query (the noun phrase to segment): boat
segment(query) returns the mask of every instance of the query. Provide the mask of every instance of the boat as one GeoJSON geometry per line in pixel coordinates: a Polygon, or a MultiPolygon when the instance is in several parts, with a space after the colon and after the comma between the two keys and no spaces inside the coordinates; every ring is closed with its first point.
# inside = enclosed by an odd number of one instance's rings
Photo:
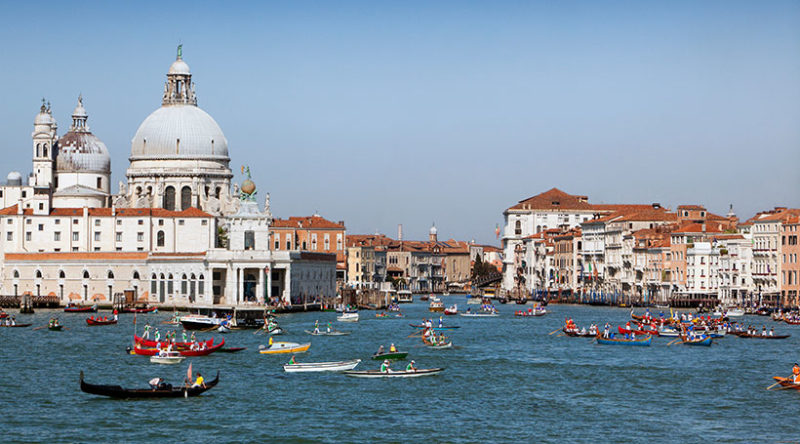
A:
{"type": "MultiPolygon", "coordinates": [[[[166,346],[170,343],[167,341],[158,341],[147,339],[134,335],[134,343],[142,347],[150,348],[154,348],[158,346],[159,342],[164,346],[166,346]]],[[[187,349],[192,346],[193,342],[174,342],[172,344],[173,348],[178,349],[187,349]]],[[[212,346],[213,342],[213,338],[205,341],[198,341],[199,344],[205,343],[206,347],[212,346]]]]}
{"type": "Polygon", "coordinates": [[[362,361],[359,359],[345,361],[325,362],[295,363],[293,364],[284,364],[283,367],[285,372],[312,372],[341,371],[352,370],[362,361]]]}
{"type": "Polygon", "coordinates": [[[390,317],[388,313],[377,313],[375,314],[376,318],[381,319],[389,319],[390,317]]]}
{"type": "Polygon", "coordinates": [[[113,325],[118,323],[117,319],[111,319],[104,320],[97,318],[93,318],[91,317],[86,319],[86,324],[90,326],[94,326],[113,325]]]}
{"type": "Polygon", "coordinates": [[[167,364],[178,364],[182,362],[186,357],[180,355],[180,353],[176,351],[166,352],[157,354],[150,357],[150,363],[167,364]]]}
{"type": "Polygon", "coordinates": [[[8,313],[7,313],[1,309],[0,310],[0,319],[3,319],[8,317],[8,313]]]}
{"type": "Polygon", "coordinates": [[[749,334],[745,332],[743,332],[737,335],[741,338],[745,338],[766,339],[785,339],[791,336],[789,335],[776,335],[770,336],[766,335],[755,335],[749,334]]]}
{"type": "Polygon", "coordinates": [[[336,317],[337,321],[342,322],[358,322],[359,318],[359,314],[358,312],[352,313],[348,313],[346,312],[336,317]]]}
{"type": "Polygon", "coordinates": [[[123,399],[128,398],[168,398],[191,397],[197,396],[214,387],[218,384],[219,378],[219,371],[213,380],[205,383],[205,387],[173,387],[170,385],[166,385],[160,388],[130,389],[125,389],[118,385],[99,385],[86,383],[84,380],[84,374],[82,370],[80,373],[80,390],[86,393],[123,399]]]}
{"type": "Polygon", "coordinates": [[[790,387],[796,389],[796,390],[800,390],[800,384],[798,384],[794,383],[791,377],[784,377],[774,376],[773,379],[777,381],[782,387],[790,387]]]}
{"type": "Polygon", "coordinates": [[[220,325],[223,322],[224,318],[214,318],[202,315],[188,315],[179,317],[179,320],[185,330],[205,330],[213,328],[220,325]]]}
{"type": "Polygon", "coordinates": [[[299,353],[307,351],[310,347],[311,343],[306,343],[302,344],[291,342],[279,342],[275,341],[277,342],[273,342],[271,346],[267,348],[260,349],[260,354],[276,354],[295,353],[299,353]]]}
{"type": "Polygon", "coordinates": [[[218,325],[220,326],[216,330],[220,333],[228,333],[232,330],[230,328],[224,325],[218,325]]]}
{"type": "Polygon", "coordinates": [[[377,353],[372,355],[372,360],[402,360],[406,358],[409,352],[402,352],[398,351],[396,352],[391,352],[377,353]]]}
{"type": "Polygon", "coordinates": [[[157,307],[155,306],[150,306],[152,307],[140,308],[130,307],[124,308],[120,311],[123,313],[153,313],[157,312],[157,307]]]}
{"type": "Polygon", "coordinates": [[[445,368],[432,368],[430,369],[422,369],[407,371],[406,370],[398,371],[381,372],[380,370],[375,370],[357,371],[353,370],[342,372],[347,376],[363,378],[409,378],[435,375],[443,371],[445,368]]]}
{"type": "Polygon", "coordinates": [[[351,334],[348,332],[334,330],[329,332],[327,331],[322,331],[316,332],[308,330],[305,330],[306,333],[313,336],[342,336],[351,334]]]}
{"type": "Polygon", "coordinates": [[[73,313],[93,312],[97,312],[97,305],[91,306],[84,306],[69,304],[64,308],[64,312],[73,313]]]}
{"type": "Polygon", "coordinates": [[[420,296],[420,300],[423,301],[428,301],[430,297],[428,294],[423,294],[421,295],[420,296]]]}
{"type": "MultiPolygon", "coordinates": [[[[224,337],[219,344],[208,346],[206,348],[194,350],[188,349],[178,349],[177,351],[182,356],[188,357],[205,356],[210,354],[220,349],[224,346],[225,342],[224,337]]],[[[133,348],[132,353],[138,355],[151,356],[159,354],[159,348],[143,348],[139,343],[133,348]]]]}
{"type": "Polygon", "coordinates": [[[733,308],[731,309],[715,310],[712,315],[719,317],[741,317],[745,315],[745,311],[740,308],[733,308]]]}
{"type": "MultiPolygon", "coordinates": [[[[461,327],[459,326],[432,326],[434,327],[430,327],[435,331],[440,331],[453,330],[461,327]]],[[[426,325],[422,324],[409,324],[410,326],[415,328],[422,329],[428,328],[426,325]]]]}
{"type": "Polygon", "coordinates": [[[398,290],[397,293],[397,302],[400,303],[413,303],[413,293],[409,290],[398,290]]]}
{"type": "Polygon", "coordinates": [[[460,313],[459,316],[468,317],[497,317],[500,315],[496,312],[466,312],[464,313],[460,313]]]}
{"type": "Polygon", "coordinates": [[[435,349],[445,349],[452,348],[452,341],[450,341],[445,344],[437,344],[425,343],[425,344],[428,348],[435,349]]]}
{"type": "Polygon", "coordinates": [[[457,304],[455,304],[445,309],[444,310],[444,314],[447,315],[454,315],[458,314],[458,309],[457,304]]]}
{"type": "Polygon", "coordinates": [[[652,336],[648,335],[640,339],[611,338],[604,338],[601,336],[597,336],[596,339],[598,344],[609,345],[616,345],[639,346],[651,346],[652,336]]]}
{"type": "Polygon", "coordinates": [[[19,328],[28,327],[32,325],[31,323],[21,323],[19,324],[10,324],[6,325],[4,324],[0,324],[0,327],[15,328],[19,328]]]}
{"type": "Polygon", "coordinates": [[[630,334],[632,333],[636,335],[649,335],[658,336],[659,332],[656,330],[641,330],[627,329],[621,326],[618,326],[618,329],[619,333],[624,335],[626,334],[630,334]]]}
{"type": "Polygon", "coordinates": [[[515,311],[514,315],[520,317],[531,317],[542,316],[547,314],[547,310],[542,307],[535,307],[537,308],[526,310],[519,310],[515,311]]]}
{"type": "Polygon", "coordinates": [[[712,346],[712,337],[708,336],[700,337],[696,339],[690,339],[685,336],[681,336],[682,343],[685,345],[696,346],[712,346]]]}
{"type": "Polygon", "coordinates": [[[515,303],[518,305],[523,305],[527,304],[527,299],[525,298],[518,298],[520,299],[516,299],[515,303]]]}
{"type": "Polygon", "coordinates": [[[216,351],[223,353],[233,353],[241,351],[246,350],[246,347],[224,347],[216,351]]]}
{"type": "Polygon", "coordinates": [[[661,327],[658,332],[659,336],[664,337],[679,337],[680,335],[680,331],[670,327],[661,327]]]}
{"type": "Polygon", "coordinates": [[[62,331],[63,327],[63,325],[51,325],[53,326],[48,326],[48,330],[55,331],[62,331]]]}
{"type": "Polygon", "coordinates": [[[445,308],[443,302],[438,298],[434,296],[430,298],[429,309],[430,312],[444,312],[445,308]]]}

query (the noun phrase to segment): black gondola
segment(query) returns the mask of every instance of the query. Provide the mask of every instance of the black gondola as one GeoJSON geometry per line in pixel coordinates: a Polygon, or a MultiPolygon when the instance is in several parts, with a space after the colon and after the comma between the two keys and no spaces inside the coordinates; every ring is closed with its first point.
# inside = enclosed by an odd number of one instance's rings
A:
{"type": "Polygon", "coordinates": [[[174,388],[169,385],[159,388],[154,389],[150,388],[142,389],[125,389],[118,385],[97,385],[84,382],[84,374],[82,370],[80,373],[80,387],[83,392],[115,398],[166,398],[189,397],[197,396],[217,385],[219,378],[219,370],[216,376],[212,381],[205,383],[206,387],[178,387],[174,388]]]}

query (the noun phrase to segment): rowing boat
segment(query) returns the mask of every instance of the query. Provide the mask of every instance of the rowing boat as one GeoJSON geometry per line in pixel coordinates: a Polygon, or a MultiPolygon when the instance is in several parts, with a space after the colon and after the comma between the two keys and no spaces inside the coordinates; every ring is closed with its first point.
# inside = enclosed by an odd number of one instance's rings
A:
{"type": "Polygon", "coordinates": [[[384,353],[377,353],[372,355],[372,360],[386,360],[384,359],[393,360],[402,360],[406,358],[409,352],[386,352],[384,353]]]}
{"type": "Polygon", "coordinates": [[[452,347],[452,343],[451,341],[445,344],[437,344],[425,343],[425,344],[428,348],[435,349],[447,349],[452,347]]]}
{"type": "Polygon", "coordinates": [[[379,370],[375,370],[357,371],[353,370],[344,372],[345,375],[353,377],[366,378],[409,378],[435,375],[443,371],[445,368],[432,368],[430,369],[423,369],[407,371],[396,371],[382,372],[379,370]]]}
{"type": "Polygon", "coordinates": [[[300,363],[284,364],[283,367],[285,372],[315,372],[338,371],[345,371],[354,369],[361,361],[360,359],[355,359],[355,360],[328,362],[300,363]]]}
{"type": "Polygon", "coordinates": [[[782,387],[789,387],[793,388],[797,390],[800,390],[800,384],[797,384],[792,381],[791,378],[775,376],[772,378],[777,381],[782,387]]]}
{"type": "Polygon", "coordinates": [[[737,335],[741,338],[745,338],[766,339],[785,339],[789,337],[791,336],[789,335],[775,335],[771,336],[761,335],[753,335],[745,333],[742,333],[737,335]]]}
{"type": "Polygon", "coordinates": [[[80,387],[82,392],[98,395],[106,396],[123,399],[128,398],[166,398],[193,397],[201,394],[217,385],[219,378],[219,371],[212,381],[205,383],[205,387],[178,387],[174,388],[168,385],[164,388],[126,389],[118,385],[102,385],[85,383],[83,371],[80,372],[80,387]]]}
{"type": "Polygon", "coordinates": [[[329,332],[325,331],[313,332],[315,331],[305,330],[306,333],[313,336],[338,336],[349,335],[350,333],[351,332],[338,331],[334,330],[329,332]]]}
{"type": "MultiPolygon", "coordinates": [[[[459,326],[433,326],[432,329],[436,331],[453,330],[461,327],[459,326]]],[[[422,324],[409,324],[410,326],[415,328],[422,329],[428,328],[426,325],[422,324]]]]}
{"type": "Polygon", "coordinates": [[[307,351],[310,347],[311,343],[302,344],[291,342],[275,342],[268,348],[261,349],[260,354],[276,354],[295,353],[299,353],[307,351]]]}
{"type": "MultiPolygon", "coordinates": [[[[182,356],[188,357],[205,356],[217,351],[223,347],[225,343],[224,337],[218,345],[210,345],[203,349],[192,350],[190,349],[180,349],[176,351],[182,356]]],[[[142,348],[139,343],[133,349],[133,354],[148,356],[158,355],[159,349],[155,348],[142,348]]]]}
{"type": "Polygon", "coordinates": [[[641,339],[635,339],[613,338],[604,338],[599,335],[596,339],[598,344],[609,345],[617,345],[640,346],[651,346],[652,336],[648,335],[641,339]]]}
{"type": "Polygon", "coordinates": [[[28,327],[32,325],[31,323],[26,323],[24,324],[14,324],[4,325],[0,325],[0,327],[17,328],[28,327]]]}
{"type": "Polygon", "coordinates": [[[64,308],[64,312],[71,313],[93,312],[97,312],[97,307],[95,306],[85,306],[69,305],[64,308]]]}
{"type": "Polygon", "coordinates": [[[624,335],[625,334],[629,334],[633,333],[637,335],[645,335],[649,334],[654,336],[658,336],[659,332],[658,331],[648,330],[635,330],[623,328],[622,326],[618,326],[618,332],[624,335]]]}
{"type": "Polygon", "coordinates": [[[575,337],[591,337],[593,338],[597,336],[596,332],[576,330],[571,330],[564,328],[563,327],[562,331],[566,336],[575,337]]]}
{"type": "Polygon", "coordinates": [[[52,331],[62,331],[63,327],[62,325],[55,325],[53,326],[48,326],[48,329],[52,331]]]}
{"type": "Polygon", "coordinates": [[[93,318],[87,318],[86,321],[89,327],[90,326],[97,326],[112,325],[117,324],[118,321],[115,319],[104,320],[93,318]]]}
{"type": "Polygon", "coordinates": [[[475,313],[469,312],[467,313],[460,313],[459,315],[463,317],[497,317],[500,315],[499,314],[495,312],[475,313]]]}
{"type": "MultiPolygon", "coordinates": [[[[134,335],[134,339],[135,343],[144,348],[154,348],[158,346],[159,342],[165,347],[169,344],[169,341],[158,341],[147,339],[134,335]]],[[[173,348],[180,349],[187,349],[192,346],[193,342],[174,342],[172,344],[173,348]]],[[[207,347],[212,346],[213,342],[213,338],[208,340],[199,342],[199,344],[205,343],[207,347]]]]}
{"type": "Polygon", "coordinates": [[[694,339],[689,339],[683,335],[681,339],[684,345],[697,346],[712,346],[712,336],[706,336],[702,338],[694,339]]]}

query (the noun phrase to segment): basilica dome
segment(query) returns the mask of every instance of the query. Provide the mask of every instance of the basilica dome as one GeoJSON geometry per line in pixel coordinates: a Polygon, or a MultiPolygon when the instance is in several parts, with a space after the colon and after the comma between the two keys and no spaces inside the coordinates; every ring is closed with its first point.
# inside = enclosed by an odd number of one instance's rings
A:
{"type": "Polygon", "coordinates": [[[210,160],[217,159],[228,161],[228,152],[227,141],[220,127],[210,115],[195,105],[185,104],[169,104],[161,107],[148,116],[139,127],[132,141],[131,160],[156,159],[199,159],[210,160]]]}
{"type": "Polygon", "coordinates": [[[82,102],[81,97],[73,113],[73,123],[69,131],[58,140],[58,152],[56,158],[56,172],[83,172],[110,173],[110,156],[106,145],[98,138],[90,132],[87,123],[88,116],[82,102]]]}

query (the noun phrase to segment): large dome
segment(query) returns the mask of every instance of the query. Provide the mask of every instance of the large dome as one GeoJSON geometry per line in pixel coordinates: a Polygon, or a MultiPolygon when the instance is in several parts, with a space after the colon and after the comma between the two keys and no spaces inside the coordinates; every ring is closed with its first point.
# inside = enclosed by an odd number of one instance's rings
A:
{"type": "Polygon", "coordinates": [[[138,129],[132,141],[131,160],[148,159],[218,159],[229,162],[227,141],[220,127],[210,115],[195,105],[165,105],[155,111],[146,118],[138,129]]]}
{"type": "Polygon", "coordinates": [[[70,131],[58,140],[58,153],[56,159],[56,168],[57,172],[85,172],[110,173],[110,157],[106,145],[99,139],[91,133],[87,132],[78,132],[70,131]]]}

